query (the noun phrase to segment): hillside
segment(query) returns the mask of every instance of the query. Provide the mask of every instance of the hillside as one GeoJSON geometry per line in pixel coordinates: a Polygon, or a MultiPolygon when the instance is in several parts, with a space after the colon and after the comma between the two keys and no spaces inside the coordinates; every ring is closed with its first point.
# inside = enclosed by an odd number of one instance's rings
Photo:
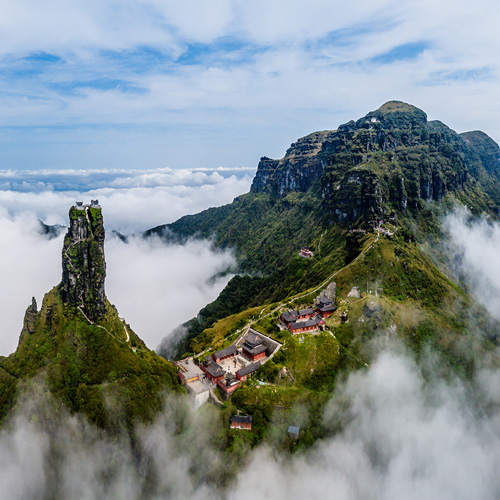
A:
{"type": "Polygon", "coordinates": [[[104,232],[101,208],[96,204],[89,206],[72,207],[69,212],[70,226],[64,240],[62,255],[63,274],[61,283],[45,295],[39,311],[34,298],[26,313],[18,347],[10,356],[0,358],[0,417],[5,418],[15,406],[20,391],[34,383],[47,386],[51,393],[62,401],[70,411],[85,414],[91,422],[108,429],[117,430],[123,426],[129,427],[136,421],[151,421],[161,408],[163,391],[179,390],[176,372],[172,365],[149,350],[125,321],[120,318],[116,309],[106,298],[104,287],[106,268],[104,256],[104,232]]]}
{"type": "MultiPolygon", "coordinates": [[[[380,220],[392,221],[410,238],[419,243],[441,240],[440,217],[456,203],[465,204],[474,215],[485,214],[497,219],[500,208],[500,149],[494,141],[482,132],[456,133],[441,122],[428,120],[424,111],[405,103],[391,101],[360,119],[339,126],[337,130],[313,133],[293,143],[281,160],[261,158],[250,192],[236,198],[231,204],[182,218],[171,224],[156,227],[146,232],[146,236],[157,235],[168,241],[182,241],[189,237],[213,238],[214,246],[234,248],[241,275],[230,282],[219,298],[200,312],[199,316],[188,323],[189,335],[182,340],[176,354],[188,349],[189,341],[218,319],[256,306],[281,300],[322,281],[335,269],[346,265],[359,253],[362,243],[360,235],[355,229],[372,232],[380,220]],[[306,244],[314,254],[314,259],[303,259],[298,256],[299,249],[306,244]]],[[[444,260],[437,254],[432,257],[437,262],[444,260]]],[[[171,345],[165,351],[172,352],[171,345]]]]}

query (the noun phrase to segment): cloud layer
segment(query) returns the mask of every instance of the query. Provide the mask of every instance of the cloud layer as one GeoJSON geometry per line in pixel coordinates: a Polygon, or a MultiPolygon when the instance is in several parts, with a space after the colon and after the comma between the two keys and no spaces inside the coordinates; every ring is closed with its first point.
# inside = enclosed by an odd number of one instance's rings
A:
{"type": "MultiPolygon", "coordinates": [[[[46,498],[60,495],[64,498],[131,500],[143,498],[247,500],[257,498],[287,499],[296,498],[322,499],[326,496],[342,500],[446,499],[481,500],[497,498],[500,491],[500,480],[497,469],[500,458],[500,380],[497,373],[482,371],[473,381],[441,380],[428,370],[425,375],[410,357],[388,351],[380,354],[370,369],[353,374],[333,394],[325,416],[325,426],[330,429],[332,436],[316,443],[309,451],[285,457],[265,447],[256,449],[233,481],[222,488],[216,479],[226,475],[228,464],[211,439],[220,429],[216,409],[209,405],[196,412],[190,411],[185,400],[168,398],[165,409],[153,425],[139,429],[134,449],[126,436],[110,439],[78,417],[70,417],[52,409],[50,398],[32,389],[20,403],[18,412],[11,426],[0,433],[0,483],[5,486],[0,492],[0,499],[46,498]],[[51,432],[43,422],[49,416],[50,423],[57,418],[57,433],[51,432]],[[343,421],[343,429],[334,431],[334,421],[343,421]]],[[[426,359],[427,369],[440,360],[426,359]]]]}
{"type": "Polygon", "coordinates": [[[66,224],[69,207],[77,200],[88,201],[97,198],[103,208],[105,228],[127,233],[146,230],[157,225],[172,222],[184,215],[196,213],[209,207],[230,203],[235,196],[248,192],[255,169],[184,169],[180,170],[164,169],[137,171],[116,170],[20,171],[0,171],[0,205],[6,208],[11,215],[26,212],[31,212],[48,224],[66,224]]]}
{"type": "Polygon", "coordinates": [[[217,297],[232,276],[228,274],[212,279],[220,273],[224,273],[236,263],[230,251],[219,252],[212,249],[210,242],[205,240],[189,241],[183,245],[172,245],[166,246],[159,240],[151,240],[145,241],[141,238],[135,238],[126,243],[117,238],[111,238],[106,245],[107,275],[107,294],[110,301],[118,306],[121,313],[150,348],[156,348],[164,337],[171,333],[174,328],[196,315],[200,309],[217,297]]]}
{"type": "Polygon", "coordinates": [[[470,215],[466,210],[460,209],[449,215],[445,220],[445,225],[451,238],[450,255],[453,259],[454,271],[465,279],[472,291],[493,317],[500,321],[500,224],[485,219],[469,220],[470,215]]]}
{"type": "Polygon", "coordinates": [[[195,316],[202,307],[214,300],[231,277],[222,274],[235,263],[231,251],[213,251],[210,241],[189,241],[184,245],[164,245],[156,240],[143,241],[139,238],[131,238],[127,244],[112,236],[112,229],[127,233],[140,231],[175,220],[182,215],[229,202],[236,196],[248,190],[250,179],[247,170],[187,171],[162,170],[139,172],[89,172],[85,171],[20,173],[12,171],[0,173],[0,182],[8,183],[0,193],[0,275],[2,279],[0,290],[0,315],[3,321],[0,336],[0,356],[14,352],[22,325],[24,312],[34,295],[39,305],[44,294],[60,282],[62,237],[50,240],[40,234],[39,218],[50,224],[67,224],[67,212],[75,200],[100,199],[107,235],[105,246],[107,265],[106,291],[109,298],[117,307],[120,313],[150,348],[156,348],[161,340],[181,323],[195,316]],[[88,186],[98,186],[89,191],[88,186]]]}

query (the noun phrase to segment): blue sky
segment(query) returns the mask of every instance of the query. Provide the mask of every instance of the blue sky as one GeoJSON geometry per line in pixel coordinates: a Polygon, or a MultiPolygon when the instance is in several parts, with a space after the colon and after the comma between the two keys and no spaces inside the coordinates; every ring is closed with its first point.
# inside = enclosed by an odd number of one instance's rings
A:
{"type": "Polygon", "coordinates": [[[329,0],[298,1],[188,0],[181,2],[158,0],[110,0],[64,1],[4,0],[0,6],[0,169],[140,169],[256,166],[261,156],[281,157],[292,141],[315,130],[335,129],[339,124],[361,116],[391,99],[404,100],[424,109],[431,119],[440,119],[458,131],[481,129],[500,141],[499,35],[497,29],[500,20],[499,5],[493,1],[379,1],[358,0],[355,4],[329,0]]]}

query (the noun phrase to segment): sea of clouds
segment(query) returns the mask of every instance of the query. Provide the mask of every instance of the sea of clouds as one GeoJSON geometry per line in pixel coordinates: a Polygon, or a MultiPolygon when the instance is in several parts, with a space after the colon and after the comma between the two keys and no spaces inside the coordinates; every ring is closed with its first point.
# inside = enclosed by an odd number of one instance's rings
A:
{"type": "Polygon", "coordinates": [[[236,264],[232,252],[214,250],[209,240],[191,240],[183,244],[166,245],[154,238],[147,241],[135,235],[154,226],[171,222],[186,214],[196,213],[211,206],[223,205],[249,190],[253,169],[236,169],[191,170],[109,171],[82,171],[0,172],[0,273],[2,284],[0,291],[0,315],[2,319],[2,330],[0,336],[0,356],[14,352],[22,325],[24,312],[34,295],[39,305],[44,294],[60,282],[62,269],[61,264],[62,235],[51,239],[41,234],[38,219],[48,224],[67,225],[69,207],[77,200],[88,202],[92,199],[98,199],[103,209],[104,222],[107,233],[105,248],[107,267],[106,291],[109,299],[150,348],[156,348],[162,339],[181,323],[195,316],[200,309],[216,298],[232,275],[226,273],[236,264]],[[114,230],[131,236],[126,243],[111,234],[114,230]]]}
{"type": "MultiPolygon", "coordinates": [[[[243,467],[229,483],[223,485],[210,481],[228,468],[223,454],[211,441],[218,427],[218,412],[210,406],[194,412],[184,397],[167,398],[165,408],[153,424],[139,428],[133,445],[126,434],[111,438],[79,416],[66,415],[35,382],[20,399],[15,416],[0,434],[0,500],[59,498],[92,500],[185,499],[207,499],[242,500],[260,498],[366,500],[497,499],[500,494],[500,373],[486,366],[470,380],[439,377],[441,361],[434,354],[425,356],[418,362],[399,345],[384,344],[369,367],[350,375],[346,381],[338,384],[324,412],[324,425],[331,430],[331,437],[317,442],[311,449],[286,458],[265,445],[251,452],[243,467]],[[343,422],[342,430],[335,432],[339,421],[343,422]]],[[[184,245],[165,246],[159,241],[132,237],[127,244],[113,237],[106,244],[108,267],[108,295],[140,335],[165,323],[165,318],[174,317],[172,328],[182,321],[182,310],[189,318],[224,285],[224,280],[210,279],[235,262],[230,252],[215,252],[207,241],[190,241],[184,245]],[[192,303],[194,310],[183,310],[186,303],[192,303]]],[[[19,198],[19,205],[2,202],[0,210],[1,273],[5,278],[1,299],[3,326],[12,318],[12,335],[2,332],[3,346],[16,343],[23,312],[14,314],[17,294],[24,310],[33,294],[38,297],[59,281],[61,238],[48,239],[39,234],[37,218],[48,208],[36,204],[37,192],[0,192],[0,196],[19,198]],[[32,205],[22,199],[29,195],[32,205]]],[[[455,261],[456,270],[487,309],[498,318],[500,225],[486,220],[472,220],[465,211],[456,211],[444,220],[450,237],[448,248],[461,257],[455,261]]],[[[39,200],[54,198],[71,204],[76,195],[102,199],[107,227],[143,229],[150,226],[146,196],[142,197],[144,220],[128,227],[124,215],[106,216],[112,199],[120,194],[116,189],[102,187],[92,192],[41,191],[39,200]]],[[[249,179],[230,175],[219,182],[217,192],[234,190],[230,198],[248,189],[249,179]]],[[[193,206],[179,196],[173,200],[189,212],[193,206]]],[[[59,222],[59,210],[52,210],[50,222],[59,222]]],[[[214,199],[205,192],[204,205],[212,204],[214,199]]],[[[203,196],[196,186],[181,187],[203,196]]],[[[156,186],[148,188],[154,202],[156,186]]],[[[193,212],[204,203],[197,199],[193,212]]]]}
{"type": "Polygon", "coordinates": [[[30,388],[19,403],[16,417],[0,433],[0,499],[11,500],[56,498],[95,500],[183,499],[208,500],[296,499],[381,500],[474,500],[497,499],[500,492],[498,465],[500,459],[500,374],[483,369],[470,381],[443,380],[437,376],[440,360],[429,355],[420,366],[398,345],[379,353],[370,368],[353,374],[333,392],[324,415],[324,423],[333,436],[318,442],[310,450],[284,457],[265,445],[251,452],[246,463],[233,479],[222,485],[215,478],[222,477],[230,465],[212,439],[218,428],[217,410],[209,405],[197,411],[190,408],[185,397],[167,398],[164,410],[153,424],[139,428],[134,446],[126,434],[111,437],[90,425],[82,417],[65,415],[55,405],[46,392],[30,388]],[[332,433],[339,418],[344,423],[341,431],[332,433]]]}

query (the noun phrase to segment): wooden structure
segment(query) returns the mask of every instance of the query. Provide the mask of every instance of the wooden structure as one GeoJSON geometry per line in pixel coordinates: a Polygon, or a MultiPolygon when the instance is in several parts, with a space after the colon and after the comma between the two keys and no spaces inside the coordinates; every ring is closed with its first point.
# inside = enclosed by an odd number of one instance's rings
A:
{"type": "Polygon", "coordinates": [[[322,318],[318,314],[312,318],[304,321],[297,321],[289,324],[288,328],[292,334],[304,333],[305,332],[315,331],[323,327],[325,323],[322,318]]]}
{"type": "Polygon", "coordinates": [[[290,438],[297,440],[299,439],[300,427],[290,425],[288,428],[287,433],[290,438]]]}
{"type": "Polygon", "coordinates": [[[337,309],[332,303],[333,301],[327,297],[326,296],[322,296],[319,300],[315,307],[318,313],[322,318],[326,318],[332,314],[337,309]]]}
{"type": "Polygon", "coordinates": [[[213,360],[217,363],[224,359],[228,358],[233,357],[237,354],[237,350],[236,346],[232,345],[226,348],[215,352],[212,356],[213,360]]]}
{"type": "Polygon", "coordinates": [[[250,430],[252,429],[253,417],[251,416],[235,415],[230,418],[230,425],[231,429],[235,429],[250,430]]]}
{"type": "Polygon", "coordinates": [[[208,379],[215,383],[223,378],[225,373],[223,369],[210,357],[207,357],[204,362],[199,367],[205,372],[208,379]]]}
{"type": "Polygon", "coordinates": [[[242,355],[252,361],[256,361],[265,357],[266,355],[267,347],[259,336],[249,332],[246,337],[244,342],[242,346],[242,355]]]}

